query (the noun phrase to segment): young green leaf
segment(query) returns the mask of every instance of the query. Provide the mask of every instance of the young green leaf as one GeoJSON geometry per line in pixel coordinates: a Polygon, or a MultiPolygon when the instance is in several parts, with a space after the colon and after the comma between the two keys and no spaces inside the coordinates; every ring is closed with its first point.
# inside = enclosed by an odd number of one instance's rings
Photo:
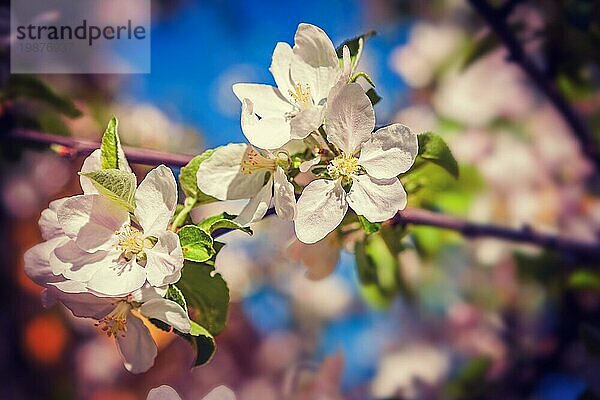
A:
{"type": "Polygon", "coordinates": [[[209,233],[194,225],[187,225],[179,229],[177,233],[179,236],[184,258],[187,260],[198,262],[204,262],[210,259],[215,253],[213,246],[213,240],[209,233]]]}
{"type": "Polygon", "coordinates": [[[376,31],[369,31],[369,32],[348,40],[344,41],[341,45],[337,47],[336,52],[339,59],[342,59],[343,55],[343,47],[347,45],[350,52],[350,55],[353,69],[357,65],[360,60],[365,41],[371,37],[376,35],[376,31]]]}
{"type": "Polygon", "coordinates": [[[119,169],[119,156],[120,142],[118,134],[118,122],[117,118],[113,116],[109,122],[107,127],[103,135],[101,145],[101,165],[102,169],[119,169]]]}
{"type": "Polygon", "coordinates": [[[419,147],[418,155],[422,158],[431,162],[443,168],[453,176],[458,179],[459,171],[458,164],[444,140],[438,135],[429,132],[417,135],[418,139],[419,147]]]}
{"type": "Polygon", "coordinates": [[[104,169],[96,171],[83,173],[79,175],[89,178],[99,193],[113,200],[122,205],[130,211],[133,212],[135,208],[135,194],[137,183],[135,174],[117,169],[104,169]]]}
{"type": "Polygon", "coordinates": [[[213,216],[207,218],[200,222],[197,226],[209,234],[212,234],[215,230],[219,229],[223,229],[240,230],[250,235],[254,234],[249,227],[244,227],[234,221],[237,216],[223,212],[223,213],[213,216]]]}
{"type": "Polygon", "coordinates": [[[371,88],[365,92],[370,101],[373,106],[383,99],[377,93],[374,88],[371,88]]]}
{"type": "Polygon", "coordinates": [[[381,226],[381,223],[374,223],[367,220],[364,216],[358,215],[358,219],[360,223],[362,228],[365,232],[368,235],[372,234],[380,230],[381,226]]]}
{"type": "Polygon", "coordinates": [[[214,268],[205,264],[186,261],[182,273],[182,277],[176,284],[183,294],[187,304],[190,319],[201,325],[213,335],[216,335],[222,331],[225,326],[229,303],[229,291],[226,283],[223,279],[220,274],[214,272],[214,268]]]}
{"type": "Polygon", "coordinates": [[[210,361],[216,350],[216,343],[212,334],[200,325],[191,320],[191,329],[189,335],[183,335],[191,344],[195,353],[194,366],[202,365],[210,361]]]}
{"type": "Polygon", "coordinates": [[[217,201],[214,197],[209,196],[203,193],[197,186],[197,180],[196,176],[199,167],[202,162],[210,157],[214,151],[214,149],[210,149],[195,157],[185,166],[181,168],[179,179],[180,185],[187,198],[192,198],[196,200],[195,206],[196,205],[204,204],[217,201]]]}

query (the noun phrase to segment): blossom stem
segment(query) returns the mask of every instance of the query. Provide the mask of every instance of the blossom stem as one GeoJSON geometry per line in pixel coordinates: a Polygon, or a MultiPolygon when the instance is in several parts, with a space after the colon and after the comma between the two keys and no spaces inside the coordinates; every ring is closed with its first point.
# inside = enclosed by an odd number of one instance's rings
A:
{"type": "MultiPolygon", "coordinates": [[[[529,227],[515,229],[489,224],[477,224],[455,217],[420,209],[408,208],[396,214],[389,222],[395,225],[422,225],[457,231],[467,238],[494,238],[543,247],[563,252],[577,256],[582,259],[600,260],[600,241],[593,242],[538,232],[529,227]]],[[[69,148],[86,150],[68,154],[86,155],[99,147],[98,143],[84,141],[32,131],[20,130],[12,134],[12,138],[22,139],[30,142],[48,144],[59,144],[69,148]]],[[[130,161],[141,164],[154,165],[164,164],[174,166],[182,166],[191,160],[192,156],[174,154],[142,149],[134,149],[125,147],[125,154],[130,161]]],[[[190,200],[186,206],[186,203],[173,222],[171,229],[176,229],[183,224],[193,205],[190,200]]],[[[226,229],[218,229],[212,234],[215,238],[227,233],[232,230],[226,229]]],[[[274,209],[267,210],[267,215],[274,215],[274,209]]]]}
{"type": "Polygon", "coordinates": [[[182,208],[177,215],[173,221],[170,228],[174,233],[181,226],[183,225],[186,219],[193,208],[197,200],[190,198],[186,198],[182,208]]]}

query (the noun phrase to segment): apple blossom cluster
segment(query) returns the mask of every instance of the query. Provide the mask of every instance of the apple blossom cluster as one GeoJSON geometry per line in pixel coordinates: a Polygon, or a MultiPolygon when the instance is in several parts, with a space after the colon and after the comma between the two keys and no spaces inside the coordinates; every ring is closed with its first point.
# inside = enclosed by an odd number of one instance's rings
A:
{"type": "MultiPolygon", "coordinates": [[[[249,143],[235,143],[209,150],[191,160],[179,173],[179,188],[171,170],[162,164],[149,172],[139,185],[121,147],[115,117],[108,125],[99,148],[84,161],[80,174],[82,194],[53,201],[42,213],[39,224],[44,241],[25,254],[25,271],[34,281],[44,287],[44,304],[63,303],[76,317],[93,318],[100,330],[114,339],[127,371],[142,373],[153,365],[158,350],[147,326],[151,324],[184,337],[195,348],[197,365],[207,362],[215,351],[214,337],[224,329],[229,301],[228,285],[214,269],[216,256],[224,244],[215,240],[215,231],[236,229],[251,234],[249,225],[262,219],[272,206],[281,219],[293,222],[298,239],[307,245],[319,242],[341,225],[351,208],[351,217],[367,226],[388,220],[407,205],[407,194],[397,176],[410,170],[419,152],[419,139],[407,126],[395,124],[376,129],[373,103],[379,100],[372,88],[366,91],[356,80],[360,78],[372,85],[370,76],[356,70],[366,35],[349,41],[337,50],[327,35],[317,26],[300,24],[295,35],[295,44],[278,43],[275,48],[270,69],[277,86],[240,83],[232,87],[241,102],[241,127],[249,143]],[[247,199],[246,205],[237,216],[224,213],[193,223],[190,214],[191,209],[210,202],[247,199]],[[178,189],[186,195],[183,204],[178,204],[178,189]]],[[[435,163],[443,158],[431,156],[435,163]]],[[[446,148],[437,144],[432,149],[446,148]]]]}

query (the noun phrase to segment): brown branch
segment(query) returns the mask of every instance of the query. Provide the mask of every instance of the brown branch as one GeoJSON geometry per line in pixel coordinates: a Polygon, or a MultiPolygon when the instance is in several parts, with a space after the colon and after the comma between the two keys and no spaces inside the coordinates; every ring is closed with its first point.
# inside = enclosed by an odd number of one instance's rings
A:
{"type": "MultiPolygon", "coordinates": [[[[538,232],[530,228],[516,229],[494,225],[473,223],[459,218],[420,209],[409,208],[401,211],[392,218],[391,223],[397,225],[423,225],[456,231],[468,238],[493,238],[534,245],[571,254],[583,259],[600,259],[600,242],[592,243],[585,241],[538,232]]],[[[18,130],[7,136],[12,139],[45,144],[57,144],[67,147],[70,155],[86,155],[99,147],[99,143],[52,135],[28,130],[18,130]]],[[[129,161],[149,165],[165,164],[172,166],[183,166],[193,157],[144,149],[124,147],[124,151],[129,161]]],[[[212,234],[215,238],[231,231],[227,229],[219,229],[212,234]]],[[[272,208],[268,210],[267,215],[275,214],[272,208]]]]}
{"type": "Polygon", "coordinates": [[[506,22],[506,16],[502,8],[496,8],[492,6],[485,0],[468,0],[471,5],[498,37],[507,49],[509,53],[509,58],[519,66],[536,86],[548,99],[562,116],[579,142],[582,151],[594,164],[600,172],[600,150],[593,136],[586,125],[580,118],[572,107],[555,85],[547,76],[528,56],[520,43],[506,22]]]}

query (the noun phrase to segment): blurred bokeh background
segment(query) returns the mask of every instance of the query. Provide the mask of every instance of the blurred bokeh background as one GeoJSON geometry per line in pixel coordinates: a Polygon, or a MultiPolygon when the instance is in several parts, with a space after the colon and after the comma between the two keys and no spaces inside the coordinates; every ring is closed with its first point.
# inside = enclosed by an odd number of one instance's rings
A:
{"type": "MultiPolygon", "coordinates": [[[[399,281],[377,294],[360,282],[352,252],[352,238],[329,237],[326,247],[307,249],[293,240],[292,226],[269,218],[256,226],[254,237],[230,234],[216,264],[233,293],[228,326],[217,339],[218,351],[211,363],[190,371],[191,357],[187,342],[154,329],[160,351],[155,368],[137,377],[126,372],[110,339],[98,334],[91,321],[77,320],[61,307],[42,309],[39,288],[23,274],[23,252],[41,240],[37,225],[40,212],[52,199],[79,193],[77,173],[83,160],[62,147],[25,144],[13,138],[1,141],[0,198],[3,222],[0,238],[0,399],[51,399],[124,400],[143,399],[150,388],[169,383],[187,400],[199,399],[213,387],[224,383],[236,391],[239,400],[325,399],[526,399],[550,400],[593,399],[599,377],[600,276],[597,262],[583,264],[550,251],[488,239],[466,240],[454,232],[415,226],[399,243],[403,250],[394,264],[399,281]]],[[[406,184],[421,187],[409,204],[478,221],[514,227],[528,226],[593,243],[600,229],[600,179],[562,117],[513,61],[468,2],[460,0],[306,0],[299,2],[224,0],[157,0],[152,3],[152,73],[145,75],[9,75],[8,65],[8,7],[1,8],[2,49],[0,113],[3,137],[16,127],[97,141],[111,114],[119,117],[121,138],[126,145],[195,155],[207,148],[245,140],[239,126],[239,103],[230,89],[233,82],[273,82],[268,69],[276,41],[292,42],[297,23],[308,22],[322,27],[336,44],[370,30],[378,31],[367,43],[360,66],[372,77],[383,100],[375,106],[378,125],[400,121],[418,132],[434,131],[448,142],[461,167],[457,181],[437,166],[428,166],[406,184]]],[[[594,133],[600,129],[599,69],[600,50],[600,13],[594,0],[507,1],[501,19],[514,31],[523,47],[594,133]]],[[[240,204],[221,204],[199,207],[194,219],[226,209],[234,212],[240,204]]],[[[119,10],[120,0],[106,0],[106,19],[119,10]]],[[[135,166],[142,177],[147,167],[135,166]]]]}

